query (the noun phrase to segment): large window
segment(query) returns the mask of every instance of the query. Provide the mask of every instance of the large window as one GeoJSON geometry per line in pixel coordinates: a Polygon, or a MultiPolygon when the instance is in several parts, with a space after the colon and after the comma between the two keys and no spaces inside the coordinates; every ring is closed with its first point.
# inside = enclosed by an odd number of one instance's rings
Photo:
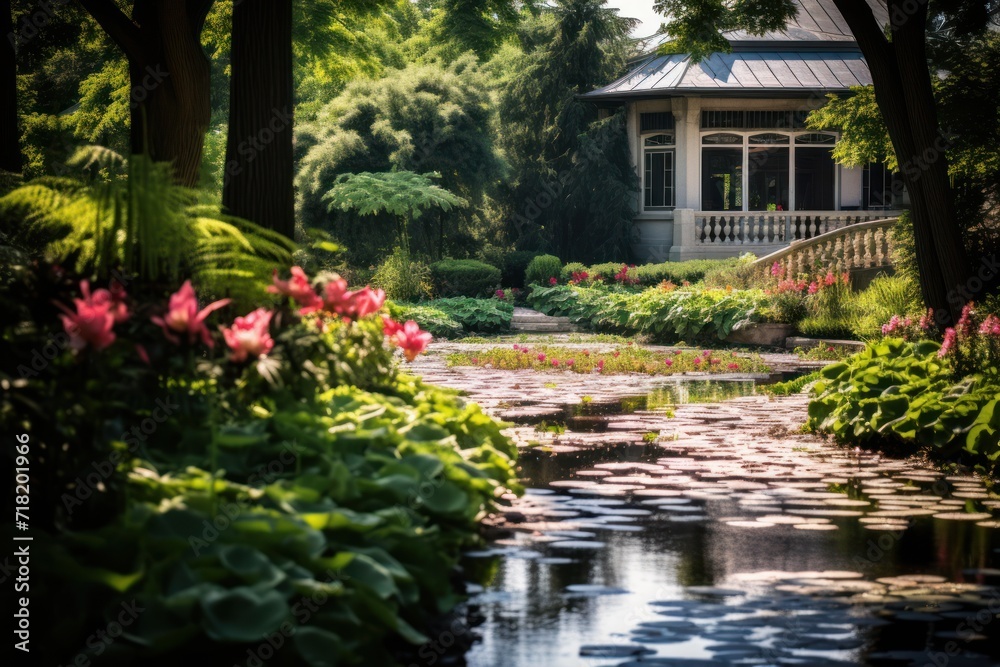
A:
{"type": "Polygon", "coordinates": [[[644,158],[644,171],[643,184],[645,209],[664,209],[674,207],[675,203],[674,188],[675,190],[674,167],[674,137],[672,133],[663,133],[645,137],[643,142],[644,158]]]}
{"type": "MultiPolygon", "coordinates": [[[[795,129],[772,131],[760,130],[709,132],[702,135],[702,209],[709,211],[742,211],[836,210],[837,169],[832,157],[832,150],[836,142],[836,135],[795,129]]],[[[736,125],[747,122],[751,112],[733,113],[726,117],[703,117],[703,125],[720,125],[726,122],[736,125]]],[[[795,119],[789,115],[789,123],[795,126],[795,119]]],[[[754,117],[753,123],[763,122],[754,117]]]]}

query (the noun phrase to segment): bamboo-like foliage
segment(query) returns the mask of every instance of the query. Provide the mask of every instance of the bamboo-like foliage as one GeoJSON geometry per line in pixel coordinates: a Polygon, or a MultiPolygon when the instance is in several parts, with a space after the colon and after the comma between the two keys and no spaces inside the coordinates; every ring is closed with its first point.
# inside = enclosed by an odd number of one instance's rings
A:
{"type": "Polygon", "coordinates": [[[0,228],[13,243],[42,254],[49,261],[73,267],[81,275],[107,280],[116,270],[151,283],[178,284],[188,277],[212,295],[228,295],[239,301],[260,299],[274,269],[290,266],[295,245],[281,235],[244,220],[221,213],[219,207],[200,203],[196,192],[173,184],[168,164],[155,163],[145,156],[134,156],[128,161],[108,149],[90,147],[75,155],[70,164],[101,173],[91,184],[68,178],[39,178],[0,198],[0,228]],[[123,166],[126,176],[113,175],[123,166]]]}

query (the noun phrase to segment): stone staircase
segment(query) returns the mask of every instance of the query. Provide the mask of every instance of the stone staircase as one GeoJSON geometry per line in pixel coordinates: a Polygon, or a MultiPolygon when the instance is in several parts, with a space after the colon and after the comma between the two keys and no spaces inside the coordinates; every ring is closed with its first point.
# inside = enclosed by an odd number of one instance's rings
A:
{"type": "Polygon", "coordinates": [[[515,307],[510,328],[515,332],[526,333],[567,333],[579,331],[577,327],[566,317],[553,317],[528,308],[515,307]]]}

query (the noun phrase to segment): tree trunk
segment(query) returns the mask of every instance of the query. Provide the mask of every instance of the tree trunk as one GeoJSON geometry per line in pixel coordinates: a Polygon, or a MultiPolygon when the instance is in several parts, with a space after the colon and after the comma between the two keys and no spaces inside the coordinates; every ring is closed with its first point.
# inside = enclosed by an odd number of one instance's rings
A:
{"type": "Polygon", "coordinates": [[[229,213],[249,220],[279,232],[290,238],[294,236],[293,137],[292,0],[243,0],[235,5],[233,13],[231,61],[232,70],[229,126],[224,177],[223,204],[229,213]]]}
{"type": "Polygon", "coordinates": [[[86,9],[124,52],[129,61],[131,117],[130,139],[132,153],[148,153],[153,160],[172,163],[176,182],[189,187],[198,184],[205,134],[210,122],[210,63],[201,45],[200,34],[213,0],[135,0],[131,19],[125,16],[111,0],[79,0],[81,5],[86,9]]]}
{"type": "Polygon", "coordinates": [[[22,173],[22,158],[20,148],[18,126],[16,66],[16,38],[13,27],[11,0],[0,0],[0,38],[4,38],[0,49],[0,121],[0,170],[15,173],[22,173]]]}
{"type": "Polygon", "coordinates": [[[848,23],[864,55],[872,74],[876,99],[885,121],[899,164],[899,168],[911,202],[911,214],[922,293],[928,306],[934,310],[939,323],[957,319],[963,304],[961,292],[965,287],[968,269],[963,250],[960,227],[956,224],[950,192],[945,144],[938,125],[925,49],[926,6],[918,2],[916,11],[903,10],[899,0],[889,0],[888,6],[893,37],[893,42],[887,41],[866,0],[835,0],[836,5],[848,23]]]}

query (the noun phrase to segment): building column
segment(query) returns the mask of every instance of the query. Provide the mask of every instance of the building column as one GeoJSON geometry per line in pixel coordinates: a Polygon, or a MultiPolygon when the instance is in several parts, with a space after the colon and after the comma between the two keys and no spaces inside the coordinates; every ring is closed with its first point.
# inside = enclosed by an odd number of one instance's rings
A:
{"type": "Polygon", "coordinates": [[[682,167],[685,173],[684,207],[694,210],[701,210],[700,175],[700,161],[701,157],[700,132],[701,102],[700,98],[686,98],[687,106],[686,113],[683,125],[684,141],[682,167]]]}

